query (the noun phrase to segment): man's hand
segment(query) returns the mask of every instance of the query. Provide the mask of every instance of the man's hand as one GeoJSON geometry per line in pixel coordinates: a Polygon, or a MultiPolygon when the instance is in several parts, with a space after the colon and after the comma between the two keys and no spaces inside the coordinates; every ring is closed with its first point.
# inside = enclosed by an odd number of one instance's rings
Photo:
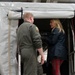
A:
{"type": "Polygon", "coordinates": [[[43,48],[42,47],[38,49],[37,49],[39,53],[41,56],[41,65],[44,64],[44,59],[45,61],[44,57],[43,48]]]}
{"type": "Polygon", "coordinates": [[[43,65],[45,60],[44,59],[44,55],[42,55],[41,58],[41,65],[43,65]]]}

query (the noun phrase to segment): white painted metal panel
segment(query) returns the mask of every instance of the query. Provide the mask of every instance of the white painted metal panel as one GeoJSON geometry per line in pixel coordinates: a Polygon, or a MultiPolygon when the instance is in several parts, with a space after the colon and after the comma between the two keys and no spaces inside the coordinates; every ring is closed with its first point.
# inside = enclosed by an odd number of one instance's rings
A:
{"type": "MultiPolygon", "coordinates": [[[[32,12],[35,18],[73,18],[74,17],[75,5],[75,4],[67,4],[63,3],[65,4],[59,3],[13,3],[9,2],[11,3],[7,3],[3,4],[5,3],[0,4],[0,6],[4,6],[4,5],[11,8],[10,10],[13,9],[13,10],[20,9],[22,7],[25,13],[26,12],[32,12]]],[[[14,14],[17,16],[18,14],[15,12],[14,14]]],[[[15,15],[11,15],[12,17],[15,15]]],[[[18,18],[20,16],[19,14],[18,18]]],[[[16,16],[16,18],[17,18],[17,17],[16,16]]]]}

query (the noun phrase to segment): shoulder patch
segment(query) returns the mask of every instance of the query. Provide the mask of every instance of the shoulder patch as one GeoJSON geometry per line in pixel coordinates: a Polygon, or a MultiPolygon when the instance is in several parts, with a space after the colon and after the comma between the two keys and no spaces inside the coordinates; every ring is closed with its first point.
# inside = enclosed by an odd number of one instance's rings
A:
{"type": "Polygon", "coordinates": [[[36,26],[36,31],[40,32],[39,31],[38,26],[37,28],[36,26]]]}

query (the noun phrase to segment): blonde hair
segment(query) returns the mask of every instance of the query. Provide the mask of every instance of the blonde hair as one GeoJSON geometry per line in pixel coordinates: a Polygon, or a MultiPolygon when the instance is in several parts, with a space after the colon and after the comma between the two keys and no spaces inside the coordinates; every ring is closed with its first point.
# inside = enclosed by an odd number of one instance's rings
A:
{"type": "Polygon", "coordinates": [[[60,33],[62,31],[64,34],[65,32],[61,23],[59,19],[53,19],[50,21],[52,21],[56,24],[56,28],[60,29],[59,30],[60,33]]]}

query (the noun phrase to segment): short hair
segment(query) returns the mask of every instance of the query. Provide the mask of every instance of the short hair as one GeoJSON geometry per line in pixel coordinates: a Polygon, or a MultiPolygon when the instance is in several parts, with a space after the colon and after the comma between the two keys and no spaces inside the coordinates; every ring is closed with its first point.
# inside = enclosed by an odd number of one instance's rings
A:
{"type": "Polygon", "coordinates": [[[26,12],[25,14],[24,12],[23,19],[25,18],[28,19],[31,17],[33,17],[33,14],[29,12],[26,12]]]}

